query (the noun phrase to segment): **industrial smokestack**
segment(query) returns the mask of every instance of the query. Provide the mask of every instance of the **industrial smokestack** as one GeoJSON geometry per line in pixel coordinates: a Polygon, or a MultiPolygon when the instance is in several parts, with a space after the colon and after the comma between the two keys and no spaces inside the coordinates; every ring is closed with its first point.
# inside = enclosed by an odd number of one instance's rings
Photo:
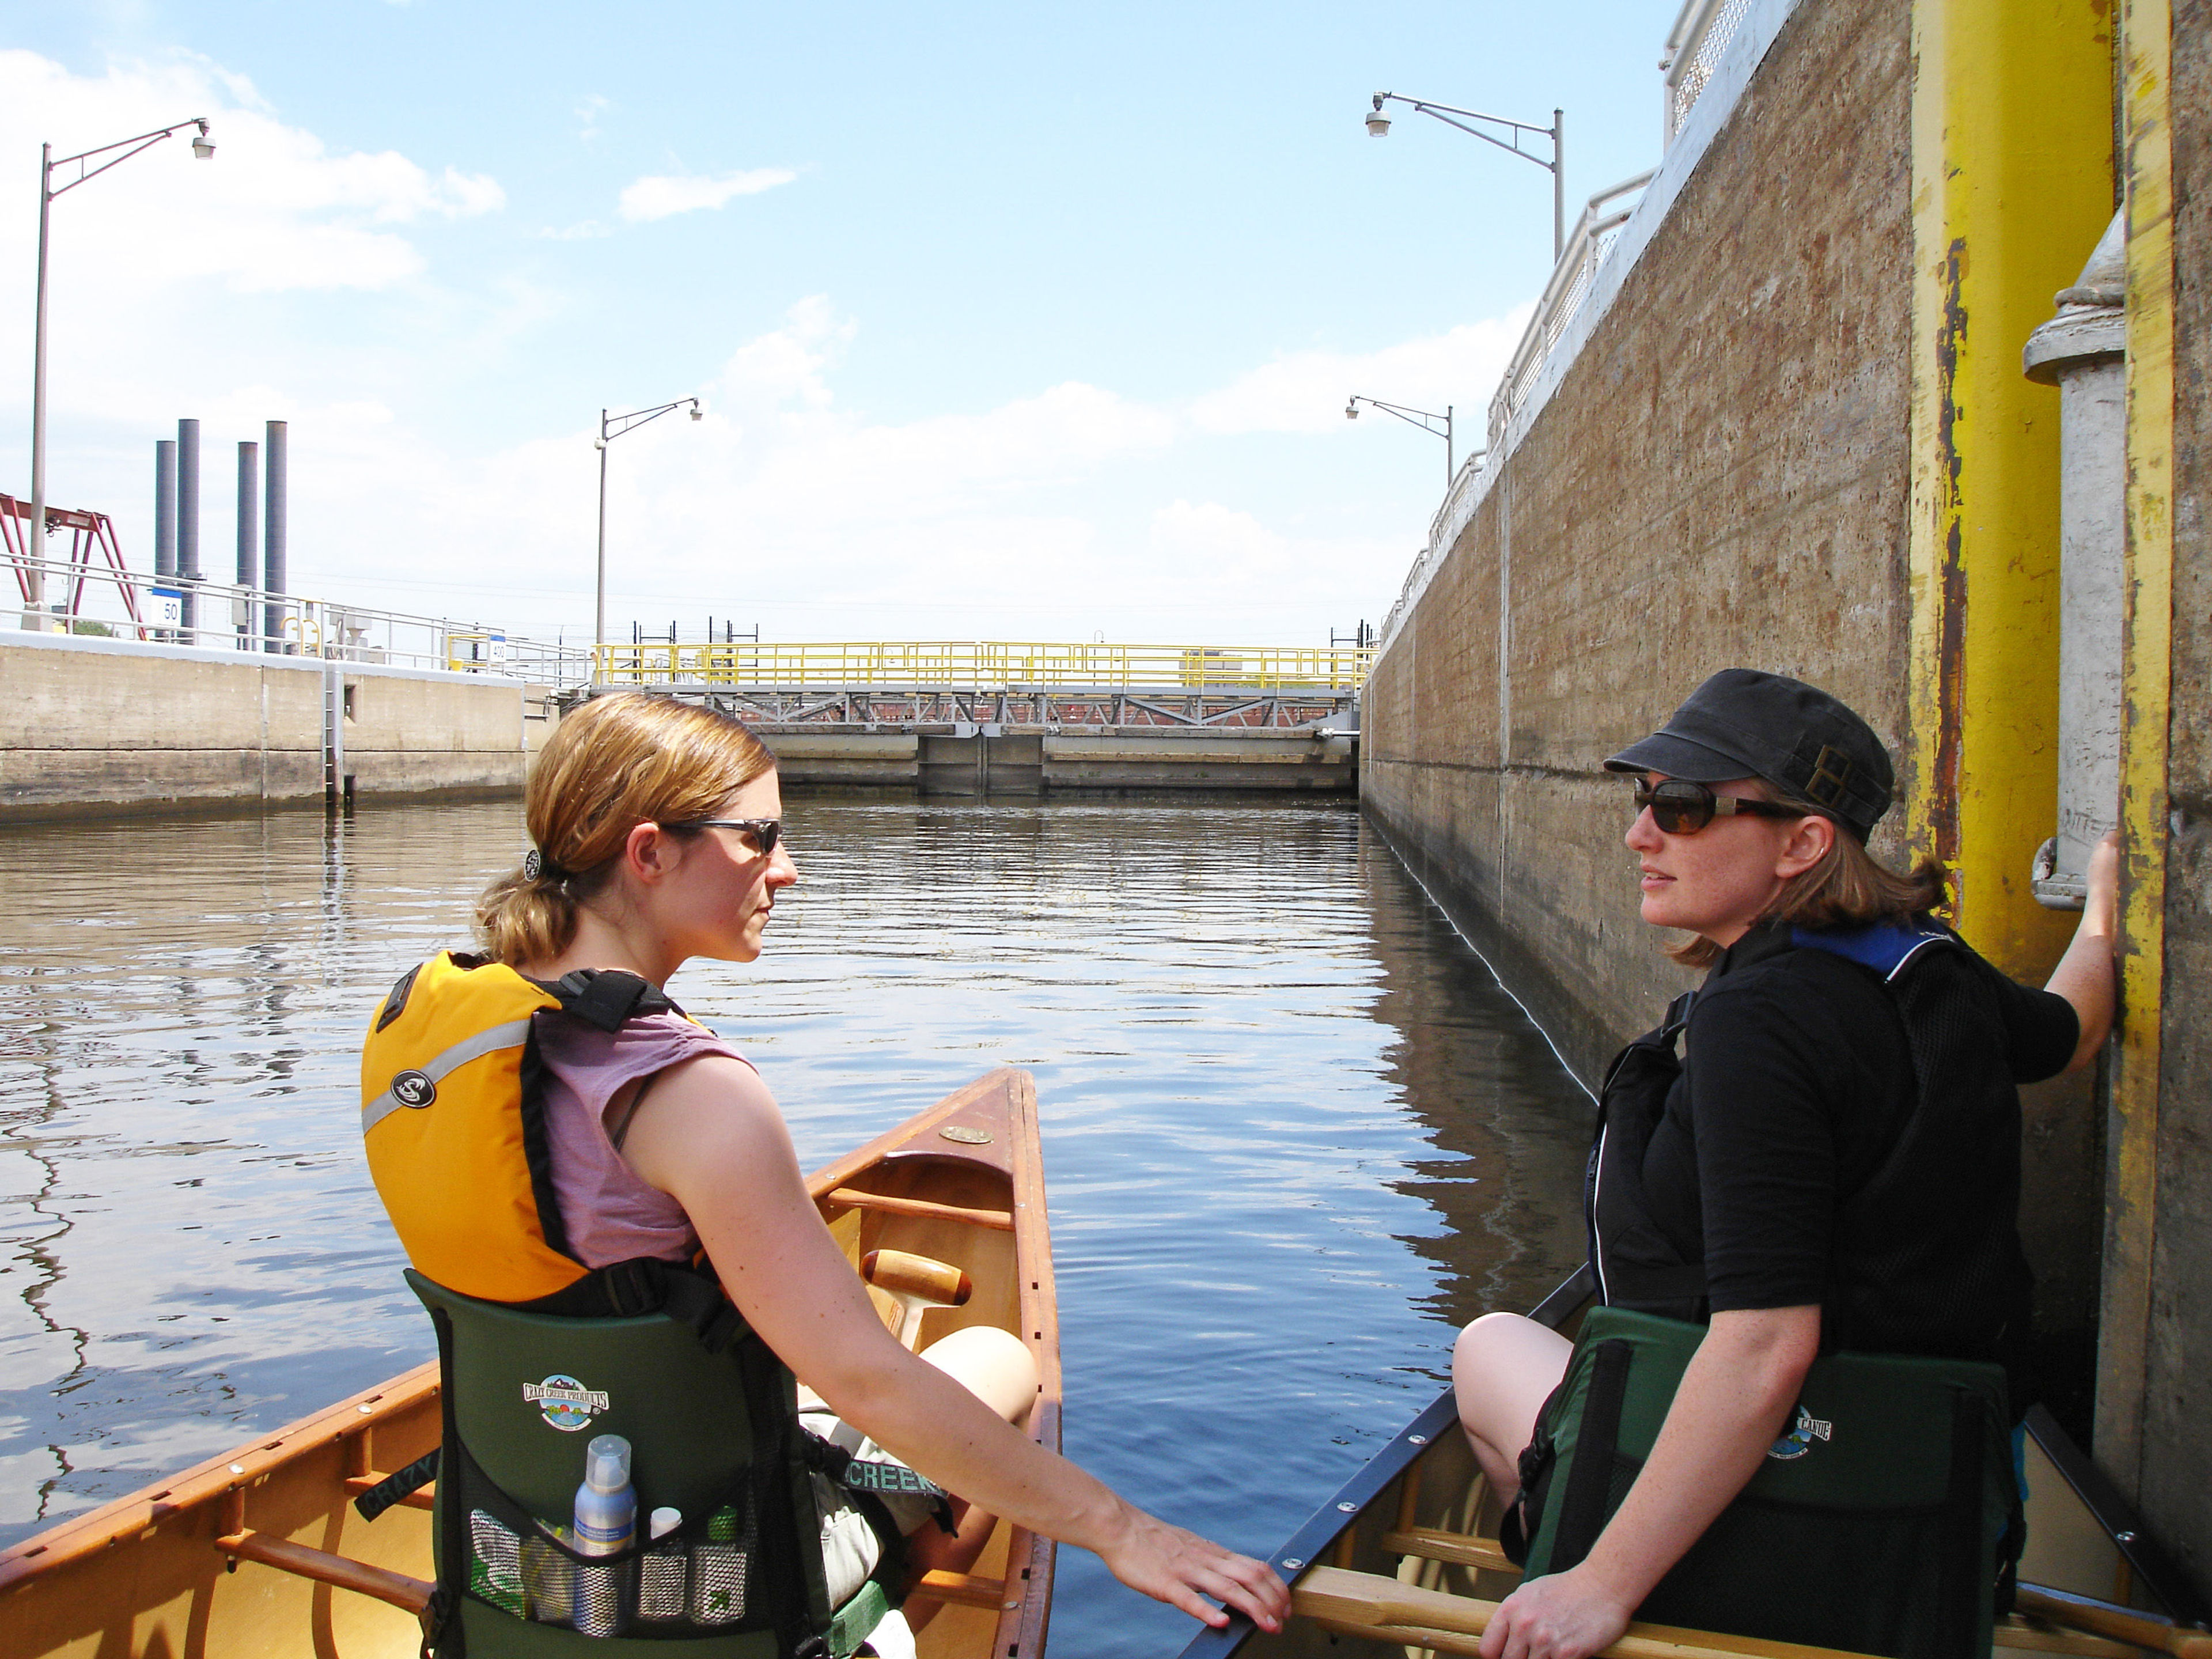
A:
{"type": "Polygon", "coordinates": [[[177,567],[177,443],[173,441],[156,441],[155,553],[155,574],[157,580],[165,583],[175,576],[177,567]]]}
{"type": "Polygon", "coordinates": [[[196,595],[192,586],[202,576],[199,556],[199,453],[200,422],[195,418],[183,418],[179,421],[177,502],[177,573],[182,587],[181,617],[184,641],[196,643],[196,595]]]}
{"type": "MultiPolygon", "coordinates": [[[[242,589],[254,590],[261,585],[259,447],[250,440],[238,442],[236,500],[236,582],[242,589]]],[[[252,648],[255,609],[250,599],[241,597],[235,611],[239,648],[252,648]]]]}
{"type": "MultiPolygon", "coordinates": [[[[265,423],[264,589],[272,595],[286,592],[289,514],[288,488],[288,422],[275,419],[265,423]]],[[[265,629],[270,652],[283,650],[281,607],[273,602],[267,606],[265,629]]]]}

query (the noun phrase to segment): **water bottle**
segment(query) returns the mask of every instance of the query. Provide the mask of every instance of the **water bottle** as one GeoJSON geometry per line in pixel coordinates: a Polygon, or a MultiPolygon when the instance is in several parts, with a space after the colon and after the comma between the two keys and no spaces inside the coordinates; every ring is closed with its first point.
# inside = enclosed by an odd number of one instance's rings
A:
{"type": "Polygon", "coordinates": [[[651,1513],[648,1532],[651,1542],[640,1559],[638,1617],[650,1622],[667,1622],[684,1619],[686,1607],[685,1584],[688,1553],[684,1539],[673,1535],[683,1522],[681,1512],[672,1508],[657,1508],[651,1513]]]}
{"type": "MultiPolygon", "coordinates": [[[[629,1547],[635,1530],[635,1496],[630,1482],[631,1446],[622,1436],[603,1435],[592,1439],[587,1448],[586,1479],[575,1492],[574,1548],[579,1554],[599,1556],[618,1554],[629,1547]]],[[[622,1572],[617,1566],[582,1565],[577,1570],[574,1613],[574,1629],[589,1636],[612,1636],[620,1620],[622,1572]]]]}

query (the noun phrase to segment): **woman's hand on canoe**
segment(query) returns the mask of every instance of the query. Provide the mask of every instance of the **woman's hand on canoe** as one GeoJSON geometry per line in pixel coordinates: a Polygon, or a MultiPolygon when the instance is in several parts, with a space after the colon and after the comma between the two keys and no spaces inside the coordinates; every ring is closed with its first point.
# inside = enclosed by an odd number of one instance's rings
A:
{"type": "Polygon", "coordinates": [[[1289,1590],[1279,1576],[1265,1563],[1234,1553],[1125,1503],[1115,1535],[1097,1547],[1100,1555],[1117,1579],[1132,1588],[1178,1608],[1216,1628],[1229,1623],[1228,1613],[1201,1599],[1209,1597],[1248,1617],[1264,1632],[1279,1632],[1289,1609],[1289,1590]]]}
{"type": "Polygon", "coordinates": [[[1585,1659],[1617,1642],[1628,1626],[1633,1611],[1582,1567],[1527,1581],[1503,1601],[1490,1621],[1480,1645],[1480,1659],[1585,1659]]]}

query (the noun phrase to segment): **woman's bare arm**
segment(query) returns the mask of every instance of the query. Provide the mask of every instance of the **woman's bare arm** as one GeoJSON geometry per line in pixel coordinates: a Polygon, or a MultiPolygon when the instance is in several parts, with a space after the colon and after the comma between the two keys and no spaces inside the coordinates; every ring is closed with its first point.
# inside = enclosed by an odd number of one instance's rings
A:
{"type": "Polygon", "coordinates": [[[961,1386],[911,1353],[887,1332],[857,1277],[808,1196],[781,1115],[758,1076],[737,1060],[710,1055],[663,1073],[632,1123],[623,1153],[642,1179],[682,1202],[733,1302],[757,1333],[842,1417],[932,1479],[992,1513],[1097,1553],[1123,1583],[1218,1626],[1226,1618],[1199,1598],[1211,1595],[1274,1630],[1287,1610],[1287,1591],[1272,1569],[1148,1516],[1074,1465],[1015,1430],[961,1386]]]}
{"type": "Polygon", "coordinates": [[[1811,1306],[1717,1313],[1685,1373],[1648,1462],[1583,1563],[1564,1572],[1528,1581],[1503,1603],[1480,1644],[1483,1659],[1584,1659],[1617,1640],[1639,1603],[1744,1486],[1778,1438],[1820,1346],[1820,1309],[1811,1306]]]}
{"type": "Polygon", "coordinates": [[[2081,1033],[2067,1073],[2081,1070],[2093,1060],[2110,1032],[2116,1006],[2116,966],[2113,950],[2117,933],[2118,836],[2116,831],[2103,837],[2091,853],[2082,917],[2073,939],[2045,988],[2075,1006],[2081,1033]]]}

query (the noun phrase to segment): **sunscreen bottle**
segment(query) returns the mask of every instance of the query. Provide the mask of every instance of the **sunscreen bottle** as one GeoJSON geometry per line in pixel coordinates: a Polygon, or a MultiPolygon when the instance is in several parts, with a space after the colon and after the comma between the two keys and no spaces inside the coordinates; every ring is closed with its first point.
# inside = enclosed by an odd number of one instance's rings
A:
{"type": "Polygon", "coordinates": [[[683,1516],[674,1508],[662,1507],[652,1511],[649,1526],[650,1544],[640,1559],[638,1615],[641,1620],[659,1622],[682,1620],[685,1613],[685,1583],[689,1550],[679,1533],[683,1516]]]}
{"type": "MultiPolygon", "coordinates": [[[[586,1478],[576,1492],[573,1547],[579,1554],[604,1556],[620,1553],[629,1547],[635,1530],[635,1497],[630,1480],[631,1446],[622,1436],[603,1435],[592,1439],[587,1448],[586,1478]]],[[[578,1570],[574,1617],[574,1627],[581,1633],[596,1636],[613,1635],[620,1617],[622,1571],[611,1564],[605,1566],[582,1566],[578,1570]]]]}

